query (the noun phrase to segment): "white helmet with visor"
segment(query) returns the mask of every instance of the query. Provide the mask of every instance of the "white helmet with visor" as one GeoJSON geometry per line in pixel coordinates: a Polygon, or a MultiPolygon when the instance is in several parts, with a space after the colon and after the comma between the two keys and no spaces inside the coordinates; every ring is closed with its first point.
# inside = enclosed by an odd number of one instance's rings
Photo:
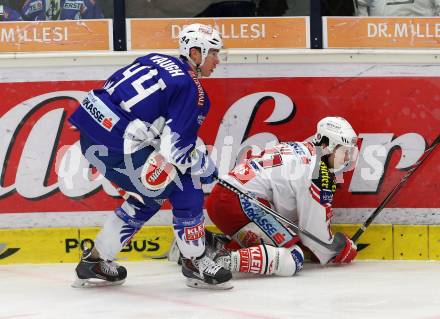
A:
{"type": "Polygon", "coordinates": [[[197,23],[191,24],[183,28],[179,35],[179,50],[181,55],[187,58],[190,63],[197,67],[203,65],[206,58],[208,54],[210,49],[214,49],[219,50],[223,47],[222,39],[218,31],[210,26],[202,24],[197,23]],[[190,49],[194,47],[199,48],[201,52],[202,59],[200,64],[196,65],[190,57],[190,49]]]}

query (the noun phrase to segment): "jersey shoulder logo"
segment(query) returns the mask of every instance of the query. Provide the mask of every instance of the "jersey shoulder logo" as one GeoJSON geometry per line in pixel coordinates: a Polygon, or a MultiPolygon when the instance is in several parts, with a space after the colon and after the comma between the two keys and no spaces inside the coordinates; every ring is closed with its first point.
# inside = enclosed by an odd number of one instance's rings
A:
{"type": "Polygon", "coordinates": [[[91,90],[82,102],[81,106],[93,119],[96,122],[103,128],[110,132],[120,119],[117,115],[113,112],[97,97],[93,93],[91,90]]]}
{"type": "Polygon", "coordinates": [[[293,142],[287,142],[286,144],[290,145],[290,146],[303,164],[309,164],[311,160],[309,156],[303,148],[303,146],[301,146],[301,143],[293,142]]]}
{"type": "Polygon", "coordinates": [[[249,163],[252,162],[248,160],[244,162],[239,164],[230,172],[229,171],[229,175],[233,177],[242,184],[245,184],[256,176],[256,174],[254,170],[254,163],[249,163]]]}

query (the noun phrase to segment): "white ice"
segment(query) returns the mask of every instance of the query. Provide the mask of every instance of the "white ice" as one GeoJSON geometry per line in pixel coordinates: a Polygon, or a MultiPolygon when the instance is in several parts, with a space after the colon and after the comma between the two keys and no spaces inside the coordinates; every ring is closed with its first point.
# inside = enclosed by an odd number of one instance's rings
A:
{"type": "Polygon", "coordinates": [[[69,287],[73,277],[74,264],[28,265],[0,265],[0,319],[57,318],[105,318],[109,319],[152,318],[201,318],[205,319],[218,318],[299,318],[351,318],[387,318],[440,319],[440,262],[392,261],[357,261],[347,266],[323,266],[309,264],[295,277],[283,278],[277,277],[235,276],[233,280],[234,289],[227,291],[217,291],[197,289],[186,287],[178,265],[167,261],[123,262],[128,270],[128,278],[123,286],[85,289],[69,287]]]}

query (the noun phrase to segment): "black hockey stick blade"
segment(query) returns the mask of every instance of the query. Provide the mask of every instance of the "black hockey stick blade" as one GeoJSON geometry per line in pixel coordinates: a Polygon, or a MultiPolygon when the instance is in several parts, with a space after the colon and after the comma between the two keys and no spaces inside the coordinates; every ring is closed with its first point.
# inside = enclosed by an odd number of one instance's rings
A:
{"type": "MultiPolygon", "coordinates": [[[[370,216],[361,226],[353,236],[351,239],[355,243],[373,221],[376,217],[385,207],[394,196],[406,183],[409,178],[423,163],[429,156],[432,152],[440,143],[440,135],[438,135],[429,148],[425,150],[420,160],[416,162],[412,168],[406,173],[400,181],[387,195],[381,203],[370,216]]],[[[356,246],[358,247],[357,251],[361,251],[370,245],[368,244],[361,244],[361,243],[356,246]]]]}

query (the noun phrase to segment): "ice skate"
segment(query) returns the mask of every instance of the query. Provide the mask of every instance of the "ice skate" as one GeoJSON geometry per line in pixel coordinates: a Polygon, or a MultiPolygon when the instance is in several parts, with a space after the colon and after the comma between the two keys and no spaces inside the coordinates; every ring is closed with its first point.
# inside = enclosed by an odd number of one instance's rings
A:
{"type": "Polygon", "coordinates": [[[212,258],[215,263],[227,270],[230,270],[231,272],[231,252],[225,248],[223,248],[215,252],[215,253],[212,258]]]}
{"type": "Polygon", "coordinates": [[[186,283],[188,287],[196,288],[209,289],[224,290],[231,289],[233,286],[228,282],[232,277],[232,273],[228,270],[220,266],[204,254],[200,257],[193,259],[182,258],[182,273],[187,279],[186,283]]]}
{"type": "MultiPolygon", "coordinates": [[[[224,249],[225,245],[231,241],[226,235],[214,233],[209,231],[210,230],[205,230],[206,240],[206,254],[210,257],[214,256],[220,250],[224,249]]],[[[182,265],[182,255],[177,244],[176,239],[173,239],[173,241],[167,255],[168,261],[175,262],[179,265],[182,265]]]]}
{"type": "MultiPolygon", "coordinates": [[[[220,250],[224,249],[225,245],[231,241],[226,235],[214,233],[207,230],[205,230],[206,240],[206,246],[207,250],[206,254],[211,257],[217,253],[220,250]]],[[[169,251],[167,255],[168,261],[177,262],[180,266],[182,263],[182,255],[178,247],[176,240],[174,239],[172,243],[169,251]]]]}
{"type": "Polygon", "coordinates": [[[100,259],[91,258],[91,250],[84,250],[80,263],[76,267],[75,271],[77,278],[71,286],[75,288],[83,288],[118,285],[124,284],[127,274],[126,268],[117,264],[117,263],[100,259]]]}
{"type": "Polygon", "coordinates": [[[218,251],[225,249],[225,247],[231,240],[226,236],[227,235],[210,232],[212,231],[205,230],[206,242],[207,251],[207,255],[212,258],[218,251]]]}

